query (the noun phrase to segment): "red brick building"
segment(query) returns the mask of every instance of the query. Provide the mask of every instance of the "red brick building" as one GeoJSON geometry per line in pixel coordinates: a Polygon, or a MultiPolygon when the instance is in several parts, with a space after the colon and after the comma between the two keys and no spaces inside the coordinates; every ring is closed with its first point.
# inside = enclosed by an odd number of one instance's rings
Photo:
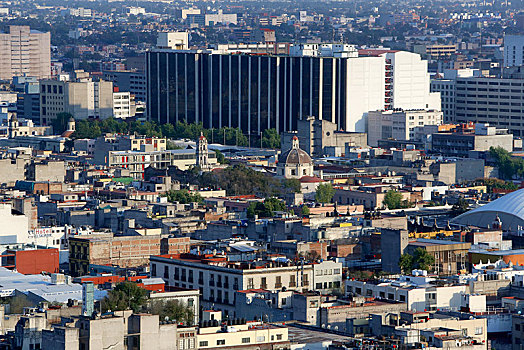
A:
{"type": "Polygon", "coordinates": [[[9,269],[16,269],[17,272],[24,274],[41,274],[42,272],[53,273],[59,272],[59,250],[56,248],[36,248],[38,249],[24,247],[20,249],[8,249],[2,256],[2,266],[9,269]]]}

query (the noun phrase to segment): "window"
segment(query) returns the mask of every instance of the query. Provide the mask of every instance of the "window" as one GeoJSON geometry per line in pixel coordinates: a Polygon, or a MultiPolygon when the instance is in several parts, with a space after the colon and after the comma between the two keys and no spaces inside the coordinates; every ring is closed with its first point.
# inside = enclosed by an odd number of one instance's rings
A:
{"type": "Polygon", "coordinates": [[[225,345],[226,341],[225,343],[225,339],[218,339],[217,342],[217,346],[220,345],[225,345]]]}
{"type": "Polygon", "coordinates": [[[244,338],[242,338],[242,344],[245,344],[250,343],[250,338],[248,337],[244,338]]]}
{"type": "Polygon", "coordinates": [[[277,334],[276,337],[277,340],[282,340],[282,334],[277,334]]]}
{"type": "Polygon", "coordinates": [[[257,336],[256,339],[257,343],[264,342],[265,342],[265,336],[257,336]]]}
{"type": "Polygon", "coordinates": [[[280,288],[282,287],[281,276],[276,276],[275,288],[280,288]]]}
{"type": "Polygon", "coordinates": [[[483,327],[476,327],[475,330],[475,335],[482,335],[483,333],[483,327]]]}
{"type": "Polygon", "coordinates": [[[253,278],[248,278],[247,289],[253,289],[254,287],[254,285],[253,278]]]}
{"type": "Polygon", "coordinates": [[[204,347],[208,346],[208,341],[200,341],[199,344],[200,347],[204,347]]]}

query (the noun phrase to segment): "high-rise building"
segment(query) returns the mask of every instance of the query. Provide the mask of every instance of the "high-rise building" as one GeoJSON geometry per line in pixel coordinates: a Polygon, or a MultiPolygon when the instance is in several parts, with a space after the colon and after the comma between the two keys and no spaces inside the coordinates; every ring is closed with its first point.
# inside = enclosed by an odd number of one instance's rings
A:
{"type": "Polygon", "coordinates": [[[76,119],[99,118],[101,119],[108,118],[115,115],[114,105],[113,88],[112,82],[102,81],[93,81],[89,80],[84,80],[68,82],[68,81],[46,80],[40,81],[40,125],[48,125],[59,114],[64,112],[72,114],[76,119]]]}
{"type": "Polygon", "coordinates": [[[524,35],[504,35],[504,67],[522,66],[524,61],[524,35]]]}
{"type": "Polygon", "coordinates": [[[51,73],[50,32],[44,33],[35,30],[31,30],[29,26],[9,26],[9,33],[0,33],[0,79],[9,80],[14,76],[19,76],[24,75],[36,77],[40,79],[50,77],[51,73]]]}
{"type": "Polygon", "coordinates": [[[498,128],[507,129],[515,136],[524,136],[524,111],[523,107],[524,93],[524,78],[514,77],[484,77],[474,75],[476,70],[469,70],[474,74],[456,74],[451,70],[445,72],[443,79],[434,79],[431,84],[432,91],[441,92],[445,123],[466,123],[470,122],[484,124],[488,123],[498,128]]]}
{"type": "Polygon", "coordinates": [[[268,128],[276,128],[279,132],[296,130],[297,120],[310,116],[336,123],[339,128],[349,131],[365,131],[365,118],[369,111],[398,108],[409,109],[440,109],[440,94],[430,94],[430,82],[426,61],[421,60],[419,55],[407,52],[389,51],[366,52],[367,56],[359,56],[358,52],[346,54],[347,45],[333,45],[329,51],[325,45],[317,45],[296,56],[282,55],[235,54],[230,52],[155,50],[148,52],[146,57],[148,90],[147,109],[149,118],[160,123],[174,123],[181,120],[191,123],[202,122],[205,128],[238,127],[248,134],[256,135],[268,128]]]}

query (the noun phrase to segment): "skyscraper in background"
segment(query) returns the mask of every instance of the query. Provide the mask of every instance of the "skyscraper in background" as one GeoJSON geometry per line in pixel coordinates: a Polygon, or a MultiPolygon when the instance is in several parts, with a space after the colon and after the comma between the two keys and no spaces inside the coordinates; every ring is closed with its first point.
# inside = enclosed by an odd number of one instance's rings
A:
{"type": "Polygon", "coordinates": [[[147,71],[148,115],[151,120],[161,123],[174,123],[181,120],[190,123],[203,123],[205,128],[238,127],[246,134],[257,135],[267,128],[274,128],[281,132],[296,129],[297,120],[311,116],[337,123],[339,128],[349,131],[365,131],[365,117],[369,111],[400,108],[407,109],[440,109],[440,95],[430,93],[430,81],[426,62],[417,54],[407,52],[384,50],[357,50],[353,45],[307,44],[291,48],[289,55],[277,55],[243,52],[212,51],[166,50],[159,49],[148,52],[146,58],[147,71]]]}
{"type": "Polygon", "coordinates": [[[0,79],[9,80],[14,76],[18,76],[25,75],[40,78],[50,78],[51,72],[50,32],[44,33],[35,30],[31,30],[29,26],[9,26],[9,33],[0,33],[0,79]]]}

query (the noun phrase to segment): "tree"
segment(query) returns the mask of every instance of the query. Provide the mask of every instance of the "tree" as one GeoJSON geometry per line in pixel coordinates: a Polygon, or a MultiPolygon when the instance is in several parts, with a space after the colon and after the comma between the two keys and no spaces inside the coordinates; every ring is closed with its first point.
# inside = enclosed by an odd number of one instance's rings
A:
{"type": "Polygon", "coordinates": [[[165,320],[166,318],[170,320],[174,320],[179,322],[183,322],[187,324],[192,324],[194,320],[194,312],[193,308],[180,302],[177,300],[171,300],[163,301],[160,300],[156,301],[152,301],[149,306],[147,311],[153,314],[158,314],[161,320],[165,320]]]}
{"type": "Polygon", "coordinates": [[[317,202],[322,203],[322,204],[331,202],[335,193],[335,189],[332,187],[331,183],[325,183],[319,185],[316,190],[315,199],[317,202]]]}
{"type": "Polygon", "coordinates": [[[214,150],[218,163],[223,164],[228,164],[229,162],[225,157],[223,153],[219,150],[214,150]]]}
{"type": "Polygon", "coordinates": [[[262,136],[262,147],[265,148],[280,148],[280,136],[276,129],[272,128],[271,129],[267,129],[263,131],[262,136]]]}
{"type": "Polygon", "coordinates": [[[73,117],[73,115],[69,113],[62,112],[57,114],[55,119],[52,120],[51,124],[53,128],[53,132],[54,134],[59,135],[63,133],[63,132],[67,130],[67,126],[69,119],[73,117]]]}
{"type": "Polygon", "coordinates": [[[256,215],[260,217],[272,217],[276,211],[286,211],[286,206],[282,201],[277,198],[273,197],[268,197],[270,198],[266,198],[264,202],[251,202],[247,209],[247,216],[252,219],[256,215]]]}
{"type": "Polygon", "coordinates": [[[113,290],[109,291],[107,296],[102,301],[102,310],[105,312],[110,311],[121,311],[131,309],[135,312],[139,311],[145,303],[147,298],[147,291],[139,287],[136,283],[130,282],[121,282],[113,290]]]}
{"type": "Polygon", "coordinates": [[[302,216],[305,216],[310,215],[310,209],[307,205],[303,205],[301,209],[302,216]]]}
{"type": "Polygon", "coordinates": [[[284,179],[283,182],[283,187],[295,193],[301,193],[301,185],[300,180],[296,179],[284,179]]]}
{"type": "Polygon", "coordinates": [[[434,256],[430,254],[425,250],[421,248],[417,248],[414,252],[413,257],[414,266],[418,269],[429,271],[434,264],[435,264],[435,260],[434,256]]]}
{"type": "Polygon", "coordinates": [[[399,209],[402,207],[402,203],[403,197],[401,193],[395,190],[389,190],[386,194],[384,198],[383,203],[387,208],[391,210],[394,209],[399,209]]]}
{"type": "Polygon", "coordinates": [[[414,261],[412,256],[408,254],[402,254],[399,259],[399,263],[398,263],[401,270],[404,274],[410,273],[413,269],[414,261]]]}
{"type": "Polygon", "coordinates": [[[195,203],[193,202],[199,203],[203,203],[203,199],[201,195],[198,193],[192,193],[187,190],[183,189],[185,190],[172,190],[168,191],[166,195],[168,199],[169,202],[177,202],[182,204],[195,203]]]}
{"type": "Polygon", "coordinates": [[[452,210],[457,214],[461,214],[467,211],[469,207],[469,203],[462,197],[460,197],[457,201],[452,207],[452,210]]]}
{"type": "Polygon", "coordinates": [[[497,166],[502,177],[508,179],[515,177],[522,177],[524,174],[524,159],[520,158],[512,158],[511,153],[501,147],[490,147],[490,156],[494,159],[497,166]]]}

